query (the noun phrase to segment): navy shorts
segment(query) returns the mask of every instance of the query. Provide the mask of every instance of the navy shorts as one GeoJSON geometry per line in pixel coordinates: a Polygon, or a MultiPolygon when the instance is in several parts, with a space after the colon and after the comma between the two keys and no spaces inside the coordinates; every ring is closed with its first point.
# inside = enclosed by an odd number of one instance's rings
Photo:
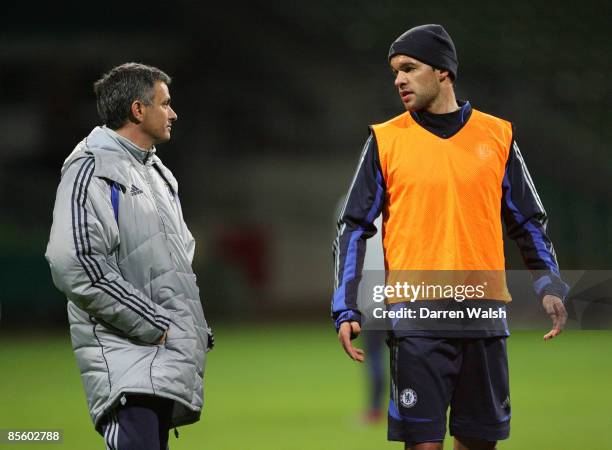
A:
{"type": "Polygon", "coordinates": [[[450,405],[450,435],[492,441],[504,440],[509,436],[511,412],[510,408],[508,366],[505,337],[480,338],[448,338],[407,337],[389,340],[391,363],[391,393],[388,415],[388,440],[401,441],[411,445],[422,442],[443,441],[446,430],[446,412],[450,405]]]}

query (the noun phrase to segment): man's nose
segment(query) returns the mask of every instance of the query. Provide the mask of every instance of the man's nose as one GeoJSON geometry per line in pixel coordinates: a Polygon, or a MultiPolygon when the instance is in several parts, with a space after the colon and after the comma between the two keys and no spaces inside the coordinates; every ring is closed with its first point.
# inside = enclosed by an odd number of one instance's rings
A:
{"type": "Polygon", "coordinates": [[[398,88],[399,88],[406,84],[405,76],[401,73],[403,72],[398,72],[396,76],[394,81],[394,85],[398,88]]]}
{"type": "Polygon", "coordinates": [[[174,110],[170,107],[170,112],[169,119],[173,121],[176,121],[178,118],[178,116],[174,110]]]}

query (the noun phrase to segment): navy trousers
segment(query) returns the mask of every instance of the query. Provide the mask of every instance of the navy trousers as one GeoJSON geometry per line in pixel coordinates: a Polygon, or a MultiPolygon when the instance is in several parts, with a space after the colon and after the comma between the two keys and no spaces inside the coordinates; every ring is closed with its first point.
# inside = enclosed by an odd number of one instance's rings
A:
{"type": "Polygon", "coordinates": [[[101,428],[107,450],[168,450],[168,441],[173,401],[157,397],[138,395],[126,395],[122,397],[120,404],[112,412],[108,414],[101,428]]]}

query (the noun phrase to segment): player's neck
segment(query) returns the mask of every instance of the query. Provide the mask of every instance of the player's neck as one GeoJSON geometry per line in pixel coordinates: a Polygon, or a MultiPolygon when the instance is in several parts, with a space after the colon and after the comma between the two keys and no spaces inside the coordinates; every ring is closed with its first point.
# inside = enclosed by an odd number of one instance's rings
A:
{"type": "Polygon", "coordinates": [[[424,110],[425,111],[432,114],[444,114],[453,112],[458,110],[459,108],[455,95],[454,90],[451,86],[442,86],[439,95],[424,110]]]}

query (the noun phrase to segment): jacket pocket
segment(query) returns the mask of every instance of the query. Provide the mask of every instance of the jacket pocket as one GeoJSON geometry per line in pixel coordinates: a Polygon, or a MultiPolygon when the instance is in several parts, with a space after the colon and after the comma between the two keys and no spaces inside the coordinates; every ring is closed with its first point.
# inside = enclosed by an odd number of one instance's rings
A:
{"type": "Polygon", "coordinates": [[[170,316],[171,322],[165,342],[158,345],[158,352],[151,366],[152,373],[151,378],[155,386],[156,391],[171,393],[191,403],[192,394],[195,387],[195,368],[197,364],[197,341],[194,334],[192,321],[187,317],[179,316],[176,312],[170,316]]]}
{"type": "Polygon", "coordinates": [[[128,337],[119,330],[111,328],[99,322],[95,327],[95,335],[105,363],[103,367],[108,373],[108,380],[112,391],[131,388],[146,389],[150,388],[149,374],[151,362],[159,350],[157,346],[139,341],[128,337]]]}
{"type": "Polygon", "coordinates": [[[192,318],[189,316],[184,317],[174,312],[171,316],[171,321],[164,344],[163,345],[166,349],[183,355],[186,360],[193,361],[195,357],[197,336],[196,338],[196,329],[192,318]]]}

